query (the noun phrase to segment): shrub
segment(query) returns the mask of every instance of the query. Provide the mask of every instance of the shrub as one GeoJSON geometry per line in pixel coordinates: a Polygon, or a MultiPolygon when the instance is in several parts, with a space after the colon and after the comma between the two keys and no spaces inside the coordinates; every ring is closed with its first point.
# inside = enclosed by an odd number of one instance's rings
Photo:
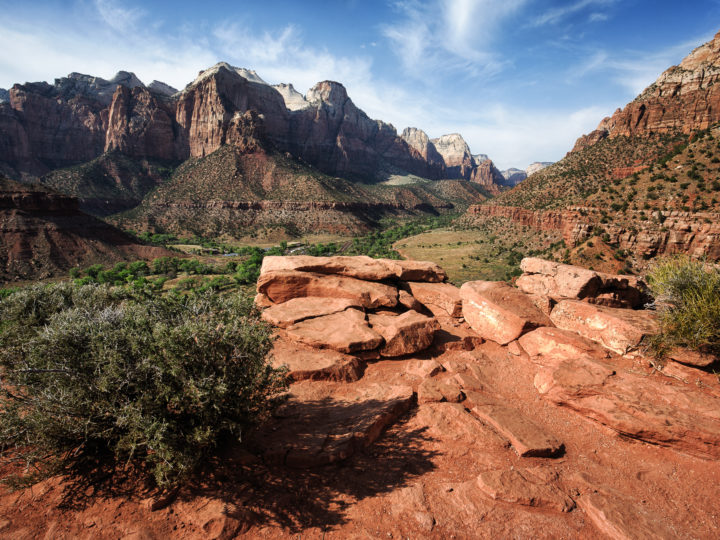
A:
{"type": "Polygon", "coordinates": [[[687,255],[659,261],[651,270],[648,277],[650,288],[660,308],[660,319],[661,333],[651,340],[651,347],[658,356],[662,356],[673,347],[681,346],[694,350],[720,354],[720,270],[701,261],[692,260],[687,255]]]}
{"type": "Polygon", "coordinates": [[[245,429],[265,416],[271,397],[284,387],[284,376],[265,361],[271,345],[270,331],[255,314],[249,297],[236,295],[222,296],[216,294],[154,295],[105,286],[63,283],[46,286],[38,285],[20,290],[0,301],[0,369],[3,395],[0,418],[0,448],[21,455],[38,473],[24,478],[28,482],[66,469],[86,457],[111,456],[124,461],[142,462],[148,465],[159,485],[175,484],[197,469],[225,435],[239,439],[245,429]]]}

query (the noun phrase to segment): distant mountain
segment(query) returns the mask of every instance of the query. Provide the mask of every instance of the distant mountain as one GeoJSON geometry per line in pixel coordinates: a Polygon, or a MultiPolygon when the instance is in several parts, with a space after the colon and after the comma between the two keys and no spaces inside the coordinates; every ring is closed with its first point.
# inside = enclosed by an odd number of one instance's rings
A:
{"type": "Polygon", "coordinates": [[[527,169],[523,170],[515,168],[511,168],[501,172],[501,173],[505,181],[503,185],[512,187],[515,186],[524,180],[533,173],[537,172],[550,165],[552,165],[552,162],[536,162],[529,165],[527,169]]]}

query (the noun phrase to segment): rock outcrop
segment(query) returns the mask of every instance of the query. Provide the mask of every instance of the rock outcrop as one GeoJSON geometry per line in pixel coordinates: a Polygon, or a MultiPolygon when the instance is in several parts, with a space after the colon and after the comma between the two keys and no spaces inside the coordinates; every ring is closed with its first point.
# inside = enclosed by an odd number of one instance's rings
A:
{"type": "MultiPolygon", "coordinates": [[[[322,536],[325,529],[340,537],[446,538],[463,536],[570,538],[714,538],[720,534],[715,496],[720,475],[720,392],[713,374],[671,362],[660,373],[640,354],[622,356],[572,330],[540,326],[505,346],[491,339],[484,341],[460,318],[441,314],[432,318],[402,307],[360,310],[332,299],[299,298],[275,305],[263,299],[270,320],[313,322],[327,334],[340,335],[352,325],[376,328],[385,346],[400,343],[407,354],[381,356],[382,349],[345,353],[294,341],[286,328],[276,328],[272,365],[287,367],[290,385],[266,422],[243,434],[243,442],[227,442],[220,457],[193,483],[170,494],[154,492],[144,502],[112,490],[83,495],[83,508],[67,507],[67,495],[77,496],[77,476],[52,478],[19,493],[0,488],[0,530],[5,537],[86,536],[94,527],[115,538],[140,534],[152,538],[170,530],[202,538],[322,536]],[[406,347],[432,341],[430,347],[411,353],[406,347]],[[400,341],[394,340],[417,321],[423,321],[400,341]],[[440,329],[418,335],[427,323],[440,329]],[[342,314],[337,321],[318,322],[342,314]]],[[[310,272],[321,277],[352,279],[371,287],[380,283],[409,295],[413,287],[396,275],[378,273],[380,266],[368,259],[289,260],[273,262],[271,272],[310,272]],[[334,271],[374,277],[386,276],[380,282],[340,275],[334,271]]],[[[607,308],[577,301],[581,307],[602,310],[607,308]]],[[[619,309],[636,315],[643,310],[619,309]]]]}

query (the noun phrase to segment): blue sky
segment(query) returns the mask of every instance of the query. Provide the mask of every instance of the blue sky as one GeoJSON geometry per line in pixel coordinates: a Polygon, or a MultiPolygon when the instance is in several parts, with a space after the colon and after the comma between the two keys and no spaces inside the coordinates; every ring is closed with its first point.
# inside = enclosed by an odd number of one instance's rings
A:
{"type": "Polygon", "coordinates": [[[0,0],[0,88],[18,82],[48,80],[76,71],[108,78],[121,69],[135,72],[146,84],[156,78],[181,89],[201,70],[221,60],[254,70],[269,83],[290,82],[303,94],[317,81],[328,79],[343,82],[354,102],[371,116],[391,123],[400,131],[409,125],[423,129],[433,138],[452,131],[462,133],[474,153],[488,153],[501,168],[526,166],[532,162],[560,160],[580,135],[594,129],[601,119],[632,99],[661,73],[720,30],[720,0],[426,0],[244,1],[36,0],[25,2],[0,0]]]}

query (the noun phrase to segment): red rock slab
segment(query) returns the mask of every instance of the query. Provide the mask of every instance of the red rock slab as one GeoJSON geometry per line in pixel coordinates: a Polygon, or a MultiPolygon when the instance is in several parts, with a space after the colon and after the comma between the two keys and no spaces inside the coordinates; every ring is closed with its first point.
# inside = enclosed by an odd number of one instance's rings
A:
{"type": "Polygon", "coordinates": [[[352,300],[367,308],[393,307],[397,305],[398,292],[396,288],[380,283],[359,280],[354,278],[335,275],[325,275],[317,273],[289,271],[272,271],[261,275],[257,284],[258,293],[263,293],[274,303],[283,303],[295,298],[308,297],[343,298],[352,300]]]}
{"type": "Polygon", "coordinates": [[[513,448],[520,457],[550,457],[558,455],[562,450],[563,446],[561,442],[538,426],[517,410],[500,404],[487,404],[477,403],[471,410],[479,419],[488,424],[509,440],[513,448]]]}
{"type": "Polygon", "coordinates": [[[720,459],[720,396],[695,385],[694,381],[684,382],[666,378],[659,374],[651,375],[641,372],[620,369],[616,371],[610,363],[589,357],[580,357],[574,360],[554,361],[537,373],[534,383],[539,393],[552,402],[609,427],[624,436],[657,445],[668,447],[680,452],[706,459],[720,459]]]}
{"type": "Polygon", "coordinates": [[[559,328],[570,330],[599,343],[610,350],[620,354],[624,354],[638,347],[645,336],[656,334],[659,330],[655,314],[649,311],[621,309],[589,304],[577,301],[564,300],[558,303],[553,310],[550,317],[555,325],[559,328]]]}
{"type": "Polygon", "coordinates": [[[443,371],[443,367],[436,361],[431,359],[432,360],[410,360],[404,363],[405,374],[421,378],[426,378],[431,377],[443,371]]]}
{"type": "Polygon", "coordinates": [[[293,271],[345,276],[370,281],[380,281],[393,278],[409,281],[443,282],[448,278],[445,271],[435,263],[427,261],[376,259],[365,256],[347,256],[315,257],[303,256],[269,256],[264,258],[261,268],[261,276],[267,273],[293,271]]]}
{"type": "Polygon", "coordinates": [[[658,515],[643,507],[640,501],[627,499],[616,494],[608,494],[601,492],[595,492],[584,495],[578,499],[578,505],[587,515],[600,532],[610,538],[620,540],[650,540],[661,539],[666,540],[684,538],[664,524],[664,516],[658,515]]]}
{"type": "Polygon", "coordinates": [[[608,352],[599,344],[572,331],[559,328],[540,327],[518,338],[519,347],[531,357],[543,356],[561,359],[573,359],[582,356],[589,356],[603,358],[610,356],[608,352]]]}
{"type": "Polygon", "coordinates": [[[362,308],[361,304],[355,300],[344,298],[334,298],[307,297],[303,298],[295,298],[280,304],[276,304],[262,312],[262,318],[269,323],[280,328],[286,328],[298,322],[311,318],[328,315],[335,313],[341,312],[349,308],[362,308]]]}
{"type": "Polygon", "coordinates": [[[414,311],[408,311],[398,316],[378,315],[370,314],[368,318],[373,330],[383,337],[385,344],[380,350],[381,355],[387,357],[393,357],[416,353],[427,348],[432,344],[435,333],[441,327],[436,319],[426,316],[414,311]]]}
{"type": "Polygon", "coordinates": [[[306,320],[286,328],[287,336],[291,339],[321,349],[332,349],[344,353],[351,353],[375,349],[383,345],[383,337],[368,326],[363,312],[355,309],[349,309],[342,312],[306,320]]]}
{"type": "Polygon", "coordinates": [[[378,260],[386,265],[395,275],[399,279],[405,281],[432,282],[444,282],[447,278],[446,272],[438,264],[428,261],[404,260],[380,259],[378,260]]]}
{"type": "Polygon", "coordinates": [[[332,350],[320,350],[282,339],[277,339],[271,352],[273,367],[287,366],[288,372],[288,377],[291,381],[312,380],[323,380],[345,382],[353,382],[359,380],[363,373],[364,362],[355,357],[332,350]]]}
{"type": "Polygon", "coordinates": [[[575,506],[574,501],[553,485],[545,483],[539,478],[534,477],[530,472],[517,469],[497,470],[483,472],[476,478],[477,486],[484,494],[492,499],[525,506],[550,509],[562,512],[570,512],[575,506]]]}
{"type": "Polygon", "coordinates": [[[283,464],[290,467],[303,468],[325,465],[346,459],[360,449],[368,447],[379,438],[385,428],[393,423],[412,406],[414,395],[411,387],[367,383],[362,380],[351,384],[303,381],[293,384],[290,389],[288,399],[276,412],[274,418],[267,422],[254,437],[254,444],[259,448],[267,462],[283,464]]]}
{"type": "Polygon", "coordinates": [[[457,382],[451,379],[447,379],[443,381],[436,379],[428,378],[421,383],[418,389],[418,403],[439,402],[445,402],[458,403],[463,400],[463,395],[457,382]]]}
{"type": "Polygon", "coordinates": [[[524,333],[540,326],[553,326],[552,322],[548,316],[541,312],[527,295],[503,282],[474,281],[465,283],[460,289],[463,306],[463,316],[472,329],[479,334],[482,338],[494,341],[500,344],[506,344],[516,339],[524,333]]]}
{"type": "Polygon", "coordinates": [[[436,311],[440,310],[439,314],[457,318],[462,317],[462,301],[459,288],[447,283],[435,283],[409,282],[408,285],[413,297],[421,303],[434,314],[437,315],[436,311]]]}
{"type": "Polygon", "coordinates": [[[670,359],[676,362],[684,364],[689,366],[703,368],[707,367],[719,361],[720,359],[716,355],[709,353],[681,348],[675,348],[667,355],[670,359]]]}
{"type": "Polygon", "coordinates": [[[309,272],[323,274],[332,274],[355,278],[362,280],[379,281],[395,277],[395,271],[382,261],[365,256],[345,256],[317,257],[301,255],[297,256],[268,256],[264,258],[261,268],[261,276],[267,273],[282,271],[288,271],[309,272]]]}

